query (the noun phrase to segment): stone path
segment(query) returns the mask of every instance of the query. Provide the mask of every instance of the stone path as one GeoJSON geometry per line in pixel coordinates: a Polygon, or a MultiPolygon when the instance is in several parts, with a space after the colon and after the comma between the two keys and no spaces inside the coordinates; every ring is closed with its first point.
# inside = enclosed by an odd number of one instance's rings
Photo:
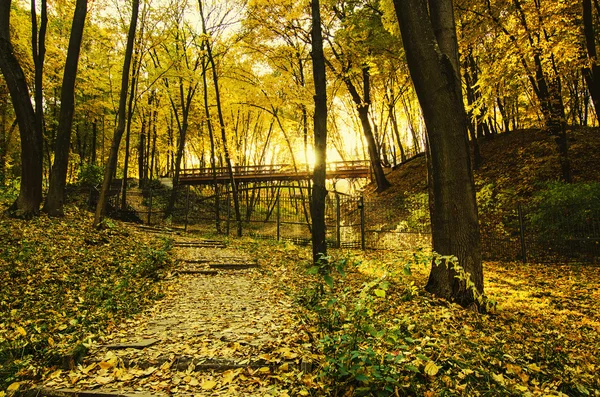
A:
{"type": "Polygon", "coordinates": [[[175,241],[175,254],[178,260],[172,275],[164,284],[165,298],[140,315],[118,326],[98,343],[93,345],[82,364],[70,370],[59,370],[47,376],[37,395],[56,396],[159,396],[166,395],[199,396],[276,396],[295,395],[303,389],[300,381],[310,368],[309,357],[302,345],[306,342],[295,321],[294,311],[288,297],[280,293],[263,269],[265,258],[253,258],[237,249],[228,248],[220,241],[196,240],[179,236],[175,241]]]}

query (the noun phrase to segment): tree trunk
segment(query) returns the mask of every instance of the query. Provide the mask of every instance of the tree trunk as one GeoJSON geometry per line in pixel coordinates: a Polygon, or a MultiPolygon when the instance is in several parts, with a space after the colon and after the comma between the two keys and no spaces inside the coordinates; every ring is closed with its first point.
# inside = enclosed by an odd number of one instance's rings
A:
{"type": "Polygon", "coordinates": [[[107,201],[107,197],[112,181],[113,175],[116,170],[120,142],[125,131],[127,95],[129,86],[129,76],[133,51],[139,8],[139,0],[133,0],[132,5],[132,13],[125,54],[121,83],[121,88],[118,112],[118,122],[111,146],[108,162],[106,166],[103,182],[95,213],[94,222],[94,226],[98,226],[103,218],[107,201]]]}
{"type": "MultiPolygon", "coordinates": [[[[228,169],[234,202],[234,207],[237,226],[237,236],[242,237],[242,223],[238,193],[238,187],[234,177],[233,169],[227,142],[228,142],[226,132],[224,120],[221,106],[221,102],[217,71],[212,51],[212,47],[208,38],[205,42],[207,52],[208,60],[211,66],[217,107],[217,113],[220,127],[226,165],[228,169]]],[[[199,9],[200,9],[203,34],[207,35],[202,1],[199,0],[199,9]]]]}
{"type": "Polygon", "coordinates": [[[97,139],[97,119],[94,119],[92,126],[92,143],[91,152],[90,163],[88,164],[95,165],[96,165],[97,139]]]}
{"type": "Polygon", "coordinates": [[[55,153],[50,180],[49,189],[44,207],[44,211],[50,216],[64,216],[63,208],[69,158],[71,131],[73,119],[75,101],[74,92],[80,51],[87,10],[87,0],[77,0],[72,25],[61,91],[61,105],[58,123],[58,128],[55,143],[55,153]]]}
{"type": "Polygon", "coordinates": [[[326,186],[326,154],[327,132],[327,107],[326,76],[320,13],[320,5],[319,0],[311,0],[312,26],[311,33],[313,68],[313,74],[315,85],[315,91],[314,100],[315,104],[314,119],[314,142],[315,162],[313,174],[313,185],[311,210],[312,222],[312,241],[313,261],[315,265],[327,255],[325,213],[325,201],[327,193],[326,186]]]}
{"type": "Polygon", "coordinates": [[[363,67],[364,94],[362,99],[350,78],[346,76],[343,80],[356,106],[363,131],[366,141],[371,165],[377,185],[377,191],[382,192],[391,186],[384,173],[379,156],[379,153],[369,118],[370,96],[369,83],[370,76],[367,67],[363,67]]]}
{"type": "Polygon", "coordinates": [[[451,0],[439,0],[440,8],[432,7],[431,11],[436,14],[430,17],[426,0],[393,0],[398,18],[410,73],[422,108],[427,130],[429,151],[430,207],[433,249],[439,254],[456,256],[460,265],[471,277],[468,285],[465,278],[459,279],[455,270],[446,262],[446,266],[433,264],[426,289],[430,292],[465,306],[477,305],[483,291],[483,274],[481,261],[479,227],[473,177],[471,168],[467,136],[467,121],[462,99],[457,57],[455,50],[455,39],[445,40],[439,35],[452,36],[448,29],[453,20],[451,0]]]}
{"type": "Polygon", "coordinates": [[[139,187],[140,189],[145,186],[147,165],[146,148],[146,114],[144,113],[142,117],[142,123],[139,136],[138,149],[138,169],[139,187]]]}
{"type": "Polygon", "coordinates": [[[21,182],[19,195],[8,211],[17,217],[30,218],[39,214],[39,207],[42,200],[42,135],[36,126],[36,116],[30,99],[30,95],[25,76],[17,58],[15,57],[12,44],[10,40],[10,18],[11,0],[0,1],[0,68],[8,87],[19,127],[21,142],[21,182]]]}
{"type": "Polygon", "coordinates": [[[215,225],[217,233],[221,233],[220,220],[220,199],[218,193],[218,186],[216,168],[216,162],[215,143],[214,132],[210,112],[208,100],[208,88],[206,75],[207,69],[206,63],[203,60],[202,65],[202,72],[204,93],[203,97],[205,114],[207,122],[207,128],[209,133],[210,147],[210,165],[213,177],[213,183],[215,195],[215,225]]]}
{"type": "Polygon", "coordinates": [[[593,23],[593,16],[591,0],[583,0],[583,16],[584,32],[589,65],[583,68],[583,72],[588,89],[591,96],[595,111],[598,119],[600,119],[600,66],[598,63],[595,40],[595,33],[593,23]]]}
{"type": "Polygon", "coordinates": [[[42,141],[42,149],[44,144],[44,117],[43,94],[43,71],[46,49],[45,43],[48,19],[47,14],[47,0],[41,0],[41,5],[40,26],[38,31],[37,27],[36,0],[31,0],[31,17],[32,27],[31,32],[32,56],[34,63],[34,94],[36,131],[42,141]]]}
{"type": "Polygon", "coordinates": [[[125,136],[125,151],[123,167],[123,176],[121,192],[121,202],[120,207],[123,212],[127,209],[127,193],[128,187],[127,183],[129,168],[130,150],[131,125],[137,100],[136,99],[137,88],[139,73],[141,62],[139,50],[135,49],[133,57],[133,64],[131,76],[131,89],[129,93],[129,97],[127,107],[127,116],[125,136]]]}

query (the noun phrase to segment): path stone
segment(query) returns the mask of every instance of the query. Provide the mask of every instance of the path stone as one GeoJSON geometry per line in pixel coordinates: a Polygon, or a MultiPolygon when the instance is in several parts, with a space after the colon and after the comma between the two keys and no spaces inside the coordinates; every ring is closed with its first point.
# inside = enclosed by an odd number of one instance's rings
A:
{"type": "MultiPolygon", "coordinates": [[[[56,389],[90,390],[94,393],[110,393],[105,396],[124,395],[138,392],[188,396],[238,396],[288,395],[282,382],[287,377],[297,380],[302,367],[305,371],[310,358],[303,345],[306,341],[297,329],[292,302],[273,285],[276,281],[261,273],[259,262],[240,251],[230,247],[222,248],[217,241],[210,247],[182,242],[175,249],[175,255],[179,260],[178,266],[187,265],[182,269],[174,269],[178,275],[163,282],[166,297],[135,318],[120,324],[98,344],[92,346],[82,365],[72,371],[57,372],[46,377],[44,388],[56,389]],[[204,263],[183,262],[191,258],[204,263]]],[[[102,396],[102,394],[89,394],[90,397],[102,396]]]]}
{"type": "Polygon", "coordinates": [[[118,343],[106,345],[104,346],[108,349],[124,349],[128,348],[141,349],[148,347],[160,341],[157,339],[147,338],[149,339],[144,339],[139,341],[127,343],[118,343]]]}

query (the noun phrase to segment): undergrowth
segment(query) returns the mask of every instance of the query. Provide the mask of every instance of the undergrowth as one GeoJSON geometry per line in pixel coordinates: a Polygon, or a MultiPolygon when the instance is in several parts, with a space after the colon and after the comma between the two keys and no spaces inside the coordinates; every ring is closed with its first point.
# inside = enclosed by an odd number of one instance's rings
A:
{"type": "Polygon", "coordinates": [[[86,344],[116,322],[139,311],[150,301],[161,297],[160,285],[155,282],[160,279],[161,271],[170,264],[169,252],[172,242],[153,238],[147,241],[112,221],[106,222],[102,230],[93,229],[89,214],[71,209],[65,219],[51,219],[44,216],[25,222],[0,216],[0,286],[0,391],[16,381],[38,378],[43,368],[58,367],[71,368],[86,352],[86,344]]]}
{"type": "MultiPolygon", "coordinates": [[[[526,395],[599,396],[600,385],[595,375],[599,363],[600,340],[597,333],[598,319],[590,305],[597,307],[592,289],[599,283],[592,269],[576,267],[549,268],[545,265],[519,265],[504,263],[486,263],[486,296],[487,314],[480,314],[432,296],[423,289],[433,259],[431,255],[418,251],[413,253],[356,253],[336,259],[331,258],[309,269],[302,287],[295,290],[296,301],[303,307],[304,321],[315,337],[314,346],[320,357],[313,395],[317,396],[517,396],[526,395]],[[583,324],[587,324],[584,333],[579,329],[583,324]],[[554,303],[548,306],[549,295],[554,303]]],[[[451,259],[438,257],[438,262],[447,261],[449,266],[457,266],[451,259]]]]}

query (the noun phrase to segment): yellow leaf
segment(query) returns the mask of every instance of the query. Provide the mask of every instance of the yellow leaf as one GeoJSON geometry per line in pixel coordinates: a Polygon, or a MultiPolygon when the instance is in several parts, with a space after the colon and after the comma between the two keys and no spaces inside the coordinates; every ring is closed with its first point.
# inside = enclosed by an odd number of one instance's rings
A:
{"type": "Polygon", "coordinates": [[[110,376],[98,376],[95,378],[95,382],[101,385],[104,385],[110,383],[114,381],[114,377],[110,376]]]}
{"type": "Polygon", "coordinates": [[[170,368],[172,364],[171,362],[167,361],[163,363],[160,368],[162,369],[160,370],[166,370],[170,369],[170,368]]]}
{"type": "Polygon", "coordinates": [[[431,376],[435,376],[439,371],[439,367],[432,361],[428,361],[424,369],[426,374],[431,376]]]}
{"type": "Polygon", "coordinates": [[[113,367],[113,366],[111,362],[101,361],[98,365],[103,369],[109,369],[113,367]]]}
{"type": "Polygon", "coordinates": [[[97,363],[93,363],[89,365],[82,369],[82,372],[85,374],[87,374],[97,366],[97,363]]]}
{"type": "Polygon", "coordinates": [[[48,337],[48,343],[50,346],[54,346],[55,343],[52,337],[48,337]]]}
{"type": "Polygon", "coordinates": [[[281,371],[287,372],[289,369],[289,365],[287,362],[283,364],[279,367],[280,372],[281,371]]]}
{"type": "Polygon", "coordinates": [[[502,374],[496,374],[492,373],[492,378],[497,382],[502,385],[506,382],[505,381],[504,378],[502,374]]]}
{"type": "Polygon", "coordinates": [[[537,364],[533,363],[528,365],[528,368],[536,372],[541,372],[541,369],[537,364]]]}
{"type": "Polygon", "coordinates": [[[27,332],[26,331],[23,327],[19,326],[16,329],[17,332],[23,336],[26,336],[27,332]]]}
{"type": "Polygon", "coordinates": [[[203,382],[202,381],[201,388],[204,390],[210,390],[214,388],[217,384],[218,383],[212,380],[208,380],[203,382]]]}
{"type": "Polygon", "coordinates": [[[197,386],[199,383],[200,382],[196,379],[198,378],[192,377],[189,382],[189,385],[192,386],[197,386]]]}
{"type": "Polygon", "coordinates": [[[223,384],[227,384],[229,383],[235,378],[236,374],[233,370],[228,370],[223,373],[223,384]]]}
{"type": "Polygon", "coordinates": [[[19,388],[21,383],[19,382],[15,382],[8,386],[7,391],[12,392],[17,391],[19,388]]]}
{"type": "Polygon", "coordinates": [[[261,367],[258,371],[263,373],[267,373],[270,372],[270,368],[268,367],[261,367]]]}
{"type": "Polygon", "coordinates": [[[299,391],[299,394],[302,396],[308,396],[309,394],[309,392],[307,390],[303,389],[299,391]]]}
{"type": "Polygon", "coordinates": [[[0,397],[5,397],[5,392],[4,391],[0,391],[0,397]]]}

